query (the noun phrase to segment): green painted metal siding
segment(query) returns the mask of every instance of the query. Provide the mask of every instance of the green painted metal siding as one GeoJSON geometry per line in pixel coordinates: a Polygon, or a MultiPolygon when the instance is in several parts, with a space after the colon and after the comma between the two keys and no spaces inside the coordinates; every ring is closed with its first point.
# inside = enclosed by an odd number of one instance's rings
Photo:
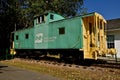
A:
{"type": "Polygon", "coordinates": [[[45,42],[47,36],[48,38],[48,28],[49,30],[48,25],[44,24],[36,27],[33,28],[35,28],[34,33],[35,34],[34,37],[35,35],[34,44],[35,49],[44,49],[48,48],[48,44],[49,43],[45,42]]]}
{"type": "Polygon", "coordinates": [[[83,48],[83,42],[82,35],[82,31],[81,18],[79,17],[75,17],[77,18],[73,18],[59,21],[58,22],[50,23],[49,28],[49,37],[53,38],[54,41],[49,42],[48,47],[51,48],[61,48],[66,49],[70,48],[74,49],[78,48],[76,49],[83,48]],[[63,33],[65,34],[60,34],[59,32],[61,28],[64,29],[63,33]]]}
{"type": "Polygon", "coordinates": [[[34,49],[34,42],[33,44],[34,40],[34,35],[33,31],[34,33],[34,28],[29,28],[27,29],[21,30],[14,32],[15,36],[14,34],[14,41],[15,49],[34,49]],[[18,36],[18,39],[15,38],[18,36]]]}
{"type": "Polygon", "coordinates": [[[66,19],[64,17],[58,14],[52,13],[49,12],[46,16],[46,14],[42,15],[44,16],[44,19],[45,21],[39,24],[37,23],[38,19],[40,16],[36,17],[34,20],[34,27],[37,27],[39,25],[40,26],[42,24],[48,24],[48,23],[56,21],[66,19]],[[52,14],[52,19],[51,17],[52,14]]]}
{"type": "Polygon", "coordinates": [[[34,43],[35,49],[66,49],[71,48],[76,49],[83,48],[82,30],[81,19],[81,17],[75,17],[77,18],[66,19],[54,22],[47,24],[42,25],[35,27],[35,33],[34,31],[35,36],[35,40],[34,43]],[[64,34],[62,33],[61,35],[60,33],[60,29],[63,28],[64,28],[64,32],[63,30],[64,34]]]}
{"type": "MultiPolygon", "coordinates": [[[[22,30],[16,31],[14,32],[15,36],[14,37],[14,41],[15,49],[78,49],[83,48],[83,39],[82,22],[82,18],[80,17],[73,17],[75,18],[65,19],[64,19],[52,22],[52,21],[48,23],[43,23],[34,25],[34,27],[32,28],[30,28],[22,30]],[[25,36],[27,33],[29,36],[29,37],[27,40],[25,36]],[[16,40],[16,36],[18,36],[18,40],[16,40]]],[[[59,15],[58,16],[59,18],[59,15]]]]}
{"type": "Polygon", "coordinates": [[[60,20],[65,19],[64,17],[58,14],[53,13],[49,13],[47,17],[48,21],[48,22],[52,22],[60,20]],[[51,15],[53,15],[53,19],[50,18],[51,15]]]}

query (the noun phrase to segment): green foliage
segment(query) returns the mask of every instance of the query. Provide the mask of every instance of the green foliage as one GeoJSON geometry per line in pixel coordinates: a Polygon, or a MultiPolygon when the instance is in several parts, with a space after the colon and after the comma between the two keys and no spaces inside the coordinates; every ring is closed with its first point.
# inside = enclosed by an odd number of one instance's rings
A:
{"type": "Polygon", "coordinates": [[[78,13],[76,12],[80,10],[83,3],[83,0],[25,0],[29,2],[29,10],[33,15],[37,15],[46,11],[54,11],[59,13],[65,16],[74,16],[78,13]]]}
{"type": "MultiPolygon", "coordinates": [[[[9,17],[9,21],[7,23],[10,24],[8,25],[13,27],[11,28],[15,28],[15,24],[17,27],[18,28],[22,28],[20,27],[24,28],[22,27],[32,26],[32,21],[34,17],[34,16],[42,14],[47,11],[52,11],[57,12],[62,15],[67,16],[74,16],[76,15],[79,10],[80,12],[81,7],[83,3],[83,0],[6,0],[6,2],[8,6],[5,8],[7,8],[1,16],[0,14],[0,17],[4,17],[2,18],[5,19],[5,22],[6,22],[7,17],[8,19],[9,17]]],[[[2,20],[3,22],[4,20],[2,20]]]]}
{"type": "Polygon", "coordinates": [[[74,16],[76,15],[79,10],[80,12],[81,6],[82,5],[84,0],[0,0],[1,4],[0,2],[0,44],[1,42],[0,49],[2,49],[9,48],[10,46],[10,36],[11,32],[13,32],[16,28],[17,30],[22,28],[34,26],[32,25],[34,16],[42,14],[47,11],[51,11],[58,12],[60,14],[66,16],[64,17],[70,16],[74,16]]]}

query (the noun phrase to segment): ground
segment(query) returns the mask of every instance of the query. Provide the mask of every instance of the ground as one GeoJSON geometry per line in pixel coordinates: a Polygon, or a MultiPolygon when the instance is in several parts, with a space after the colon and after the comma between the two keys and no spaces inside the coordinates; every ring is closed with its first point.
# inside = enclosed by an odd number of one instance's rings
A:
{"type": "Polygon", "coordinates": [[[16,67],[10,66],[3,64],[0,63],[0,80],[60,80],[60,79],[53,77],[52,76],[43,74],[36,72],[24,69],[23,69],[16,67]]]}
{"type": "Polygon", "coordinates": [[[18,59],[12,59],[14,60],[10,60],[2,61],[0,62],[5,64],[14,66],[22,68],[29,70],[36,71],[40,73],[41,74],[50,75],[56,77],[60,78],[58,79],[67,80],[120,80],[120,69],[119,67],[115,68],[117,67],[108,67],[92,66],[84,66],[72,64],[59,63],[55,62],[40,60],[41,61],[32,60],[28,60],[22,59],[24,60],[18,59]]]}

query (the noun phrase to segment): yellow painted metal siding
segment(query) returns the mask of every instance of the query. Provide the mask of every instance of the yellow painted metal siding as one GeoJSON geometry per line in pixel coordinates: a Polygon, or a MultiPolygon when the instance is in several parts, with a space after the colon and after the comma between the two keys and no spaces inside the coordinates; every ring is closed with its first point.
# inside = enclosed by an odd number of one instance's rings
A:
{"type": "Polygon", "coordinates": [[[107,54],[106,50],[107,52],[106,35],[104,30],[106,22],[104,18],[99,14],[97,13],[92,14],[94,15],[89,15],[88,17],[88,15],[83,17],[83,42],[84,40],[83,44],[84,58],[93,59],[97,59],[97,56],[100,55],[107,54]]]}

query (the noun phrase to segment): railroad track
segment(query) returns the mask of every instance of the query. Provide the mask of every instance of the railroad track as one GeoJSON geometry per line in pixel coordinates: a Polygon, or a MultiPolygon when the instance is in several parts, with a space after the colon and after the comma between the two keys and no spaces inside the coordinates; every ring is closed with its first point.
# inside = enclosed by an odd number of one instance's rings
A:
{"type": "Polygon", "coordinates": [[[96,66],[104,68],[109,68],[120,69],[120,61],[117,61],[116,63],[115,59],[101,59],[99,60],[94,64],[91,66],[96,66]]]}
{"type": "Polygon", "coordinates": [[[77,64],[73,62],[67,61],[61,61],[57,58],[58,59],[54,58],[47,57],[43,57],[39,59],[35,59],[31,58],[33,59],[18,58],[17,59],[25,61],[32,63],[44,64],[52,66],[59,66],[71,68],[81,68],[86,69],[95,70],[95,68],[99,70],[102,70],[102,68],[109,68],[116,69],[120,69],[120,62],[115,62],[115,60],[105,60],[101,59],[96,61],[91,60],[93,61],[89,60],[91,61],[87,60],[83,62],[85,63],[81,62],[83,63],[77,63],[77,64]]]}

